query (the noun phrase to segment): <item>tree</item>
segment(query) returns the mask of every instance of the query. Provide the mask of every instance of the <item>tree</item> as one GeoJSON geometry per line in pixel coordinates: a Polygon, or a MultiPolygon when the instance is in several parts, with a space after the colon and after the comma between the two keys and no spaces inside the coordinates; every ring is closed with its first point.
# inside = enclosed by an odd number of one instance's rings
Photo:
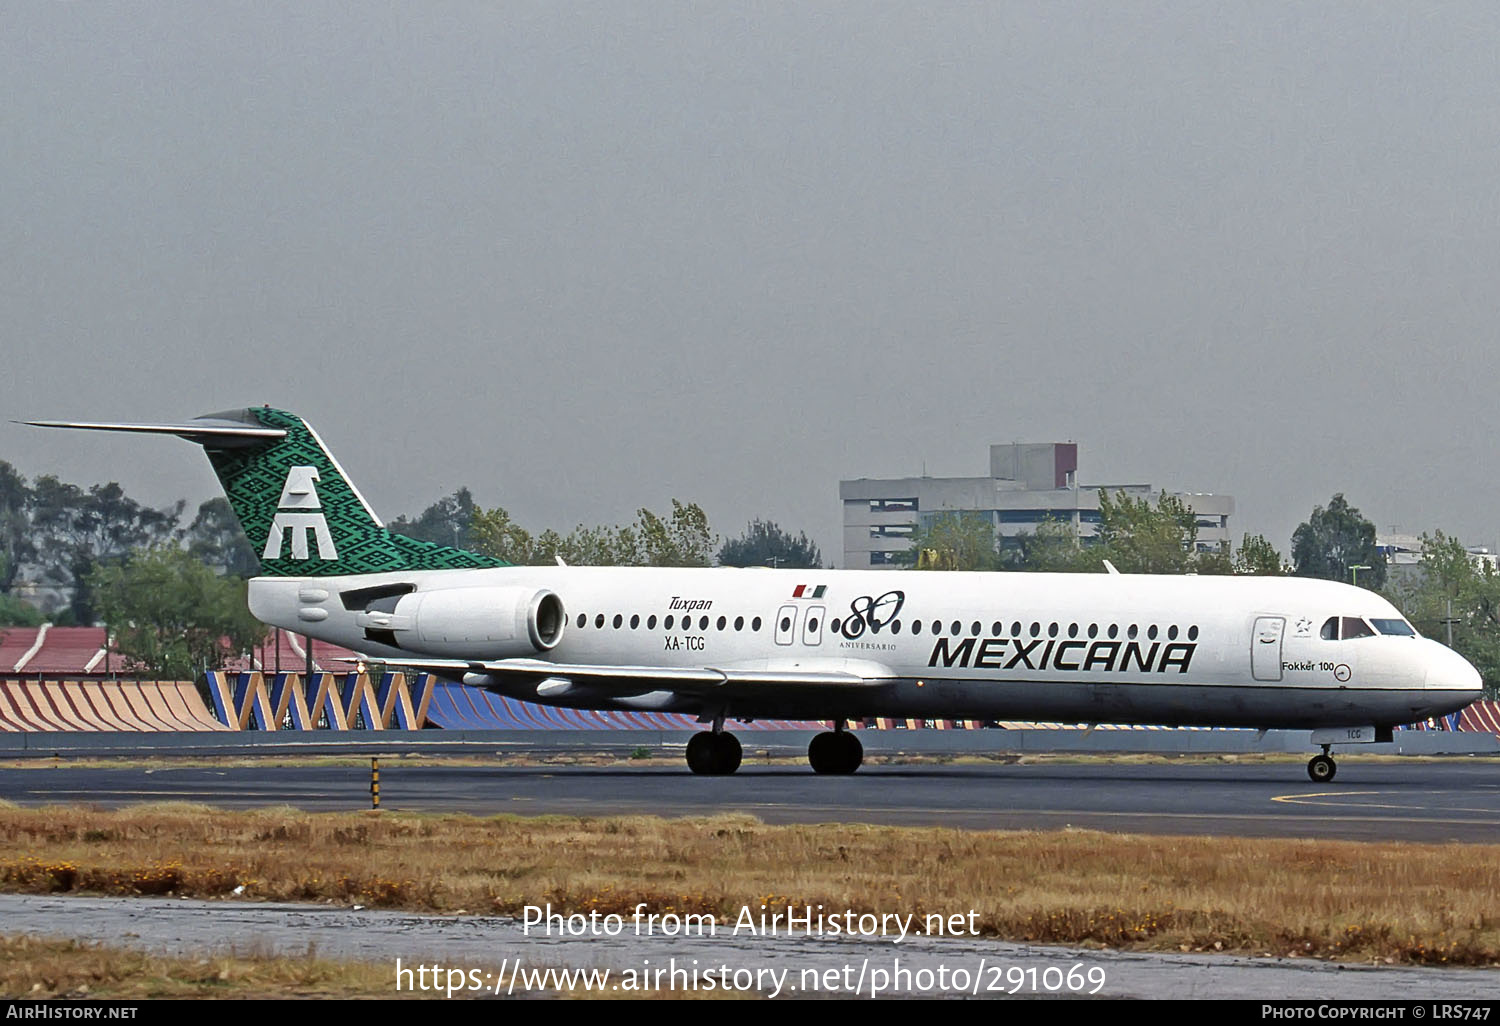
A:
{"type": "Polygon", "coordinates": [[[1097,571],[1103,566],[1093,547],[1081,544],[1076,529],[1070,521],[1049,516],[1044,518],[1034,531],[1021,534],[1015,538],[1015,547],[1002,550],[1002,562],[1007,568],[1035,572],[1066,572],[1097,571]]]}
{"type": "Polygon", "coordinates": [[[987,514],[973,511],[945,511],[926,516],[911,536],[911,548],[902,556],[919,569],[946,570],[996,570],[1000,564],[993,522],[987,514]]]}
{"type": "Polygon", "coordinates": [[[207,566],[219,573],[235,577],[248,578],[259,573],[260,565],[257,555],[227,499],[221,496],[204,502],[199,507],[194,520],[183,535],[189,551],[207,566]]]}
{"type": "Polygon", "coordinates": [[[726,540],[719,550],[717,558],[720,565],[737,567],[766,566],[781,568],[822,568],[823,564],[819,549],[802,531],[794,538],[773,522],[756,519],[750,522],[741,538],[726,540]]]}
{"type": "Polygon", "coordinates": [[[38,626],[46,620],[41,611],[22,599],[12,595],[0,594],[0,626],[16,626],[31,627],[38,626]]]}
{"type": "Polygon", "coordinates": [[[1284,563],[1277,549],[1262,535],[1252,535],[1246,534],[1238,551],[1234,554],[1233,565],[1233,572],[1237,574],[1274,576],[1287,574],[1289,568],[1284,563]]]}
{"type": "Polygon", "coordinates": [[[29,518],[30,490],[23,476],[8,462],[0,461],[0,594],[8,594],[13,586],[21,567],[34,554],[31,543],[29,518]]]}
{"type": "Polygon", "coordinates": [[[1451,636],[1451,646],[1474,665],[1482,677],[1488,694],[1493,695],[1500,686],[1500,573],[1488,562],[1477,561],[1457,538],[1440,531],[1422,535],[1423,553],[1420,573],[1393,579],[1383,593],[1406,614],[1413,626],[1423,635],[1447,642],[1451,636]]]}
{"type": "Polygon", "coordinates": [[[1197,525],[1195,513],[1179,497],[1165,493],[1160,494],[1155,508],[1146,498],[1134,498],[1121,491],[1112,499],[1107,490],[1101,489],[1099,495],[1100,520],[1096,557],[1106,558],[1123,573],[1181,574],[1198,569],[1199,554],[1196,550],[1197,525]]]}
{"type": "Polygon", "coordinates": [[[389,525],[392,531],[412,538],[469,550],[473,543],[471,532],[477,507],[468,487],[461,487],[453,493],[428,506],[414,521],[402,516],[389,525]]]}
{"type": "Polygon", "coordinates": [[[102,565],[93,572],[90,581],[101,614],[129,670],[163,679],[192,680],[236,653],[252,650],[268,630],[251,616],[247,608],[245,581],[217,575],[189,552],[174,545],[158,545],[133,553],[121,562],[102,565]]]}
{"type": "Polygon", "coordinates": [[[716,538],[711,534],[706,513],[696,504],[683,504],[674,498],[671,502],[673,511],[664,519],[644,508],[638,509],[636,530],[640,540],[642,565],[685,567],[711,565],[716,538]]]}
{"type": "Polygon", "coordinates": [[[559,556],[570,565],[668,566],[710,566],[715,538],[710,534],[707,516],[697,504],[685,504],[673,499],[671,512],[665,518],[643,508],[637,512],[637,522],[633,526],[589,527],[578,525],[566,537],[549,528],[536,536],[520,526],[502,506],[490,510],[476,509],[471,524],[471,550],[516,564],[543,565],[553,563],[559,556]]]}
{"type": "Polygon", "coordinates": [[[90,582],[94,570],[100,565],[119,561],[135,549],[166,542],[176,531],[185,502],[159,510],[141,505],[128,497],[117,483],[91,486],[87,491],[46,474],[32,484],[29,508],[34,559],[45,581],[72,587],[71,615],[74,623],[87,624],[95,621],[95,606],[90,582]]]}
{"type": "Polygon", "coordinates": [[[1292,540],[1294,573],[1300,576],[1316,577],[1348,583],[1353,581],[1351,567],[1361,567],[1359,581],[1371,589],[1381,589],[1386,579],[1385,557],[1376,548],[1374,524],[1365,518],[1339,494],[1334,495],[1327,508],[1316,506],[1309,520],[1297,527],[1292,540]]]}
{"type": "Polygon", "coordinates": [[[1186,573],[1227,574],[1234,568],[1229,552],[1218,550],[1198,551],[1197,518],[1192,508],[1175,495],[1160,494],[1154,506],[1147,498],[1131,496],[1120,490],[1113,495],[1101,488],[1099,495],[1099,522],[1094,536],[1078,539],[1071,521],[1045,518],[1035,532],[1019,536],[1016,547],[1005,553],[1005,562],[1014,569],[1045,572],[1101,572],[1106,559],[1121,573],[1180,574],[1186,573]]]}

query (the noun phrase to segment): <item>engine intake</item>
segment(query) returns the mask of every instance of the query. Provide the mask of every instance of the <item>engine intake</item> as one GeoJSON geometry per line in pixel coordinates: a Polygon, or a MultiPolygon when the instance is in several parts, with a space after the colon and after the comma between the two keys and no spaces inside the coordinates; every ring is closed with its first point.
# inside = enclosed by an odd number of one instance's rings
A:
{"type": "Polygon", "coordinates": [[[567,617],[561,599],[551,590],[519,587],[476,587],[420,591],[400,597],[388,624],[400,649],[427,654],[470,659],[495,659],[531,655],[553,649],[562,638],[567,617]]]}

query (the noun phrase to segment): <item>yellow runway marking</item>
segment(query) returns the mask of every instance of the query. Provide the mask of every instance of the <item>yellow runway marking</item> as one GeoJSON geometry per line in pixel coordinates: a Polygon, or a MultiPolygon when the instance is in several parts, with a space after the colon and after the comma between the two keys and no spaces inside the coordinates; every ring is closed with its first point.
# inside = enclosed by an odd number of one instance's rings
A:
{"type": "MultiPolygon", "coordinates": [[[[1259,821],[1296,822],[1300,817],[1267,813],[1238,813],[1131,811],[1126,812],[1091,810],[976,810],[964,808],[942,808],[938,807],[902,808],[891,807],[863,809],[771,803],[754,803],[738,807],[747,811],[789,809],[807,812],[824,812],[837,815],[890,813],[948,815],[1030,816],[1090,818],[1108,818],[1259,821]]],[[[1364,815],[1339,815],[1338,820],[1352,822],[1443,824],[1473,826],[1476,820],[1455,818],[1364,815]]],[[[1444,811],[1475,811],[1493,815],[1496,810],[1439,810],[1444,811]]]]}
{"type": "MultiPolygon", "coordinates": [[[[1275,796],[1271,800],[1279,803],[1308,805],[1325,808],[1342,804],[1363,809],[1380,809],[1426,811],[1429,806],[1363,802],[1346,803],[1311,801],[1307,799],[1339,798],[1396,793],[1380,791],[1350,791],[1348,792],[1326,792],[1291,795],[1275,796]]],[[[1492,815],[1500,815],[1500,808],[1445,807],[1440,811],[1449,812],[1467,812],[1492,815]]],[[[1440,791],[1428,791],[1420,793],[1435,794],[1447,793],[1440,791]]]]}

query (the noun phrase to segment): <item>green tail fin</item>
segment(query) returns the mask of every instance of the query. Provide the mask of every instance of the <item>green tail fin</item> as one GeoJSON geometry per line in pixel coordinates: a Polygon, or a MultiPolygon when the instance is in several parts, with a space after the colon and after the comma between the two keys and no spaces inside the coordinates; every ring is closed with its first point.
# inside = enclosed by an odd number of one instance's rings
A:
{"type": "Polygon", "coordinates": [[[260,559],[266,576],[333,576],[409,570],[430,570],[507,566],[506,562],[456,548],[417,540],[387,531],[310,426],[293,414],[263,406],[210,415],[182,423],[24,421],[42,427],[175,435],[204,446],[234,511],[260,559]]]}
{"type": "Polygon", "coordinates": [[[213,423],[232,421],[286,432],[283,437],[248,439],[200,439],[238,519],[261,559],[262,573],[268,576],[328,576],[408,570],[428,570],[503,566],[509,564],[471,552],[402,536],[386,529],[309,425],[293,414],[268,408],[252,408],[202,418],[213,423]]]}

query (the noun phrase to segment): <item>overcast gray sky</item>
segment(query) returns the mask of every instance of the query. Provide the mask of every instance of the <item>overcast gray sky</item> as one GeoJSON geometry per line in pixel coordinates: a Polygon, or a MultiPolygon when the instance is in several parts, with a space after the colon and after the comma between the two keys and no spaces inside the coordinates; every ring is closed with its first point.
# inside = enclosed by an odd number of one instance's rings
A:
{"type": "MultiPolygon", "coordinates": [[[[1084,482],[1142,482],[1236,496],[1238,532],[1263,532],[1286,553],[1293,527],[1339,490],[1382,528],[1448,529],[1475,543],[1500,541],[1495,446],[1500,271],[1500,7],[1492,3],[794,3],[784,4],[358,3],[46,3],[20,0],[0,7],[0,309],[9,417],[175,418],[266,402],[310,418],[382,516],[412,513],[462,484],[534,527],[629,521],[636,507],[698,500],[724,535],[759,515],[808,532],[838,559],[840,477],[984,474],[991,441],[1077,439],[1084,482]]],[[[50,472],[83,484],[112,479],[151,503],[217,494],[206,459],[178,440],[53,433],[3,424],[0,454],[29,476],[50,472]]]]}

